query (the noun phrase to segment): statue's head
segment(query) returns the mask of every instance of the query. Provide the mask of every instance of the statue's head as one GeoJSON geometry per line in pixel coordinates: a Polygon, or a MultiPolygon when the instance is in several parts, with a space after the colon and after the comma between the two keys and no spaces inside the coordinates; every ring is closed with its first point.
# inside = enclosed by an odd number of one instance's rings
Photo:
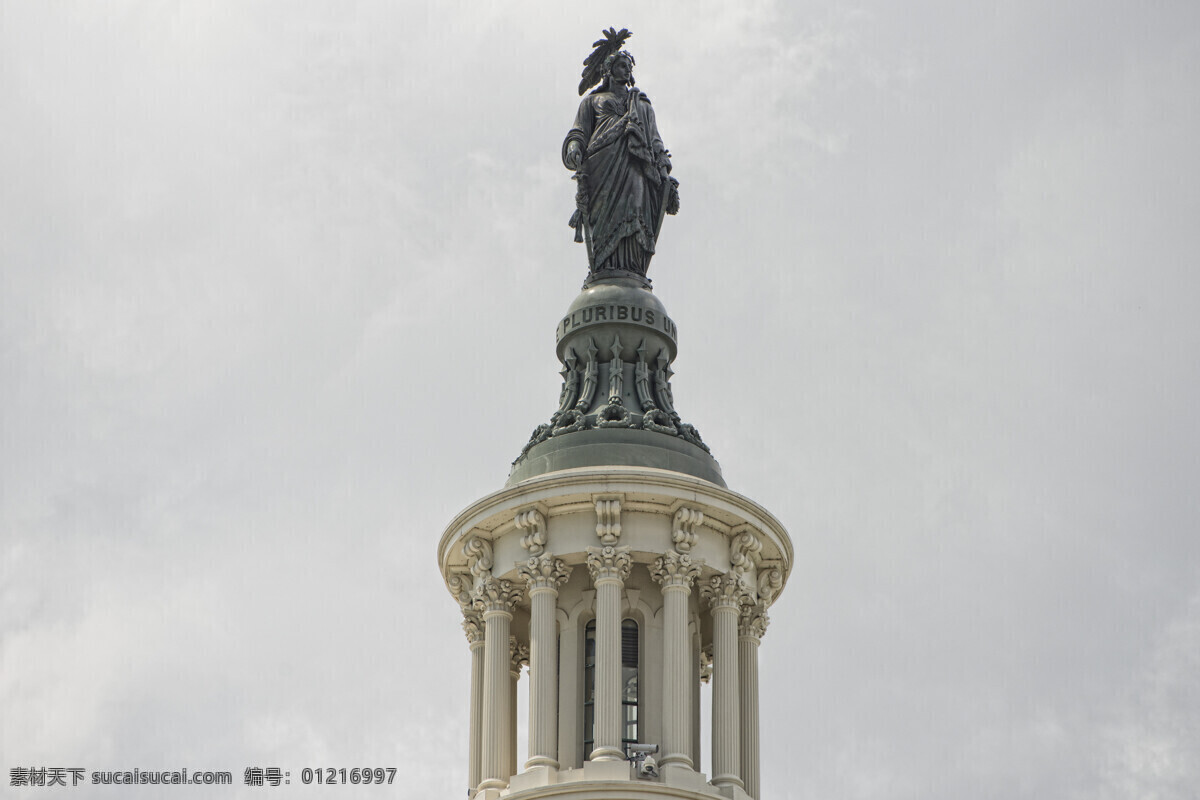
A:
{"type": "Polygon", "coordinates": [[[634,85],[633,68],[636,63],[632,54],[627,51],[623,50],[607,56],[603,65],[603,73],[605,86],[609,85],[614,77],[618,84],[634,85]]]}

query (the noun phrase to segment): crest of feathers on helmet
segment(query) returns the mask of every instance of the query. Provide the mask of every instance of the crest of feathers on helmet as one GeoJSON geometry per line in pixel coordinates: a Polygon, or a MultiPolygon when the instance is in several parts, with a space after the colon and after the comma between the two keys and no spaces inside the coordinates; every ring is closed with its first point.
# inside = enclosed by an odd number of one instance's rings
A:
{"type": "Polygon", "coordinates": [[[602,32],[604,38],[599,39],[593,43],[594,50],[583,62],[584,68],[581,74],[582,78],[579,87],[579,95],[583,95],[586,91],[606,78],[611,68],[612,63],[616,56],[622,55],[630,59],[631,64],[635,63],[632,56],[626,51],[620,50],[624,43],[631,35],[630,31],[624,28],[617,32],[615,28],[610,28],[602,32]]]}

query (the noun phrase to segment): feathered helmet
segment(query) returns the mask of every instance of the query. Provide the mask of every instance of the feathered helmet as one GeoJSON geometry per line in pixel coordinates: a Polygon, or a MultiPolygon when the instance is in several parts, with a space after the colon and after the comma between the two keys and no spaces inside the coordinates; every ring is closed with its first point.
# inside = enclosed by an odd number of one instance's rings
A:
{"type": "Polygon", "coordinates": [[[581,97],[589,89],[608,77],[614,62],[618,57],[627,57],[631,64],[635,63],[632,55],[626,51],[621,50],[622,45],[631,36],[631,32],[624,28],[618,33],[614,27],[602,32],[604,38],[599,39],[593,43],[594,51],[585,59],[579,90],[581,97]]]}

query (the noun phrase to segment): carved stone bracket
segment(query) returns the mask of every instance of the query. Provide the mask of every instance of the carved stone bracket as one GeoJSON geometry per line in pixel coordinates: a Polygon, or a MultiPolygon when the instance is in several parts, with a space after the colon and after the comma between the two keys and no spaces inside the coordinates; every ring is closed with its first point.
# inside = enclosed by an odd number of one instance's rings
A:
{"type": "Polygon", "coordinates": [[[592,577],[594,584],[614,580],[623,582],[627,579],[632,567],[632,559],[631,546],[606,546],[604,547],[590,547],[586,549],[587,555],[587,565],[592,577]]]}
{"type": "Polygon", "coordinates": [[[707,583],[701,587],[701,595],[711,609],[724,608],[737,608],[754,600],[739,575],[732,571],[723,575],[713,576],[707,583]]]}
{"type": "Polygon", "coordinates": [[[490,542],[478,536],[472,536],[464,542],[462,552],[467,558],[471,573],[477,578],[489,578],[493,564],[493,554],[490,542]]]}
{"type": "Polygon", "coordinates": [[[761,541],[755,532],[747,528],[735,532],[730,545],[730,560],[733,571],[740,576],[744,576],[757,565],[763,546],[761,541]]]}
{"type": "Polygon", "coordinates": [[[704,523],[704,515],[700,510],[685,507],[681,507],[674,513],[672,539],[677,551],[681,553],[687,553],[694,547],[698,540],[698,534],[696,529],[704,523]]]}
{"type": "Polygon", "coordinates": [[[712,644],[711,642],[699,652],[699,678],[701,682],[708,683],[712,675],[712,644]]]}
{"type": "Polygon", "coordinates": [[[472,601],[472,591],[474,582],[472,577],[464,573],[455,573],[450,575],[447,581],[447,587],[465,613],[471,607],[472,601]]]}
{"type": "Polygon", "coordinates": [[[621,500],[617,497],[603,497],[595,499],[595,507],[597,518],[596,533],[603,545],[615,545],[621,534],[621,524],[620,520],[621,506],[621,500]]]}
{"type": "Polygon", "coordinates": [[[680,586],[690,589],[691,585],[699,576],[704,562],[700,559],[693,559],[690,554],[669,552],[655,560],[650,569],[651,576],[664,588],[680,586]]]}
{"type": "Polygon", "coordinates": [[[768,606],[773,603],[775,597],[781,589],[783,584],[783,571],[775,566],[767,569],[761,569],[758,577],[757,590],[758,597],[761,602],[768,606]]]}
{"type": "Polygon", "coordinates": [[[490,577],[484,580],[476,586],[473,597],[473,608],[485,616],[489,613],[500,612],[510,613],[522,596],[521,589],[508,580],[500,580],[490,577]]]}
{"type": "Polygon", "coordinates": [[[525,578],[528,591],[532,594],[535,590],[550,589],[557,591],[558,587],[568,579],[572,569],[566,565],[564,561],[549,554],[544,554],[540,556],[532,556],[527,562],[517,565],[518,572],[525,578]]]}
{"type": "Polygon", "coordinates": [[[526,531],[521,540],[521,546],[529,551],[531,555],[536,556],[541,554],[547,541],[545,517],[536,508],[525,510],[517,513],[514,519],[514,523],[518,530],[526,531]]]}

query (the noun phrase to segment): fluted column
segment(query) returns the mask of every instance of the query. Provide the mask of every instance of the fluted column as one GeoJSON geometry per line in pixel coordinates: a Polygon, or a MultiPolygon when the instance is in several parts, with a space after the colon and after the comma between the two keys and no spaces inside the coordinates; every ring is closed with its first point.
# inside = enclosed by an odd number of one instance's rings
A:
{"type": "Polygon", "coordinates": [[[464,611],[463,627],[469,643],[471,658],[470,721],[468,780],[469,791],[473,793],[481,780],[480,773],[483,692],[485,661],[485,649],[484,627],[482,619],[478,614],[472,611],[464,611]]]}
{"type": "Polygon", "coordinates": [[[510,631],[513,608],[520,596],[520,590],[506,580],[499,580],[488,576],[476,586],[475,607],[482,616],[485,628],[482,731],[480,767],[481,777],[479,789],[504,788],[509,776],[505,744],[509,737],[513,709],[511,699],[510,656],[510,631]]]}
{"type": "Polygon", "coordinates": [[[505,744],[505,761],[510,775],[517,774],[517,754],[516,749],[517,727],[516,711],[517,701],[517,691],[521,667],[529,663],[529,648],[525,645],[518,643],[515,637],[510,637],[510,702],[509,729],[505,744]]]}
{"type": "Polygon", "coordinates": [[[713,626],[712,773],[711,783],[717,787],[744,786],[740,776],[738,642],[738,625],[739,609],[744,597],[744,591],[736,575],[714,576],[704,592],[712,610],[713,626]]]}
{"type": "Polygon", "coordinates": [[[588,547],[587,562],[596,591],[596,653],[594,703],[594,748],[589,758],[594,761],[624,760],[621,730],[621,592],[632,565],[631,547],[627,546],[588,547]]]}
{"type": "Polygon", "coordinates": [[[738,650],[740,689],[740,757],[741,775],[746,793],[755,798],[759,797],[760,760],[759,755],[759,703],[758,680],[758,652],[761,639],[768,623],[765,603],[758,602],[743,609],[739,622],[738,650]]]}
{"type": "Polygon", "coordinates": [[[658,763],[664,766],[673,764],[695,769],[690,753],[693,726],[691,688],[693,670],[688,622],[691,585],[700,573],[702,561],[692,559],[689,554],[670,552],[655,560],[651,573],[652,577],[661,584],[664,604],[662,753],[658,763]]]}
{"type": "Polygon", "coordinates": [[[525,577],[531,602],[530,632],[529,757],[524,765],[525,769],[541,766],[558,768],[559,764],[556,754],[558,743],[557,726],[558,659],[555,612],[558,587],[569,578],[570,570],[561,559],[546,554],[532,557],[517,569],[525,577]]]}

